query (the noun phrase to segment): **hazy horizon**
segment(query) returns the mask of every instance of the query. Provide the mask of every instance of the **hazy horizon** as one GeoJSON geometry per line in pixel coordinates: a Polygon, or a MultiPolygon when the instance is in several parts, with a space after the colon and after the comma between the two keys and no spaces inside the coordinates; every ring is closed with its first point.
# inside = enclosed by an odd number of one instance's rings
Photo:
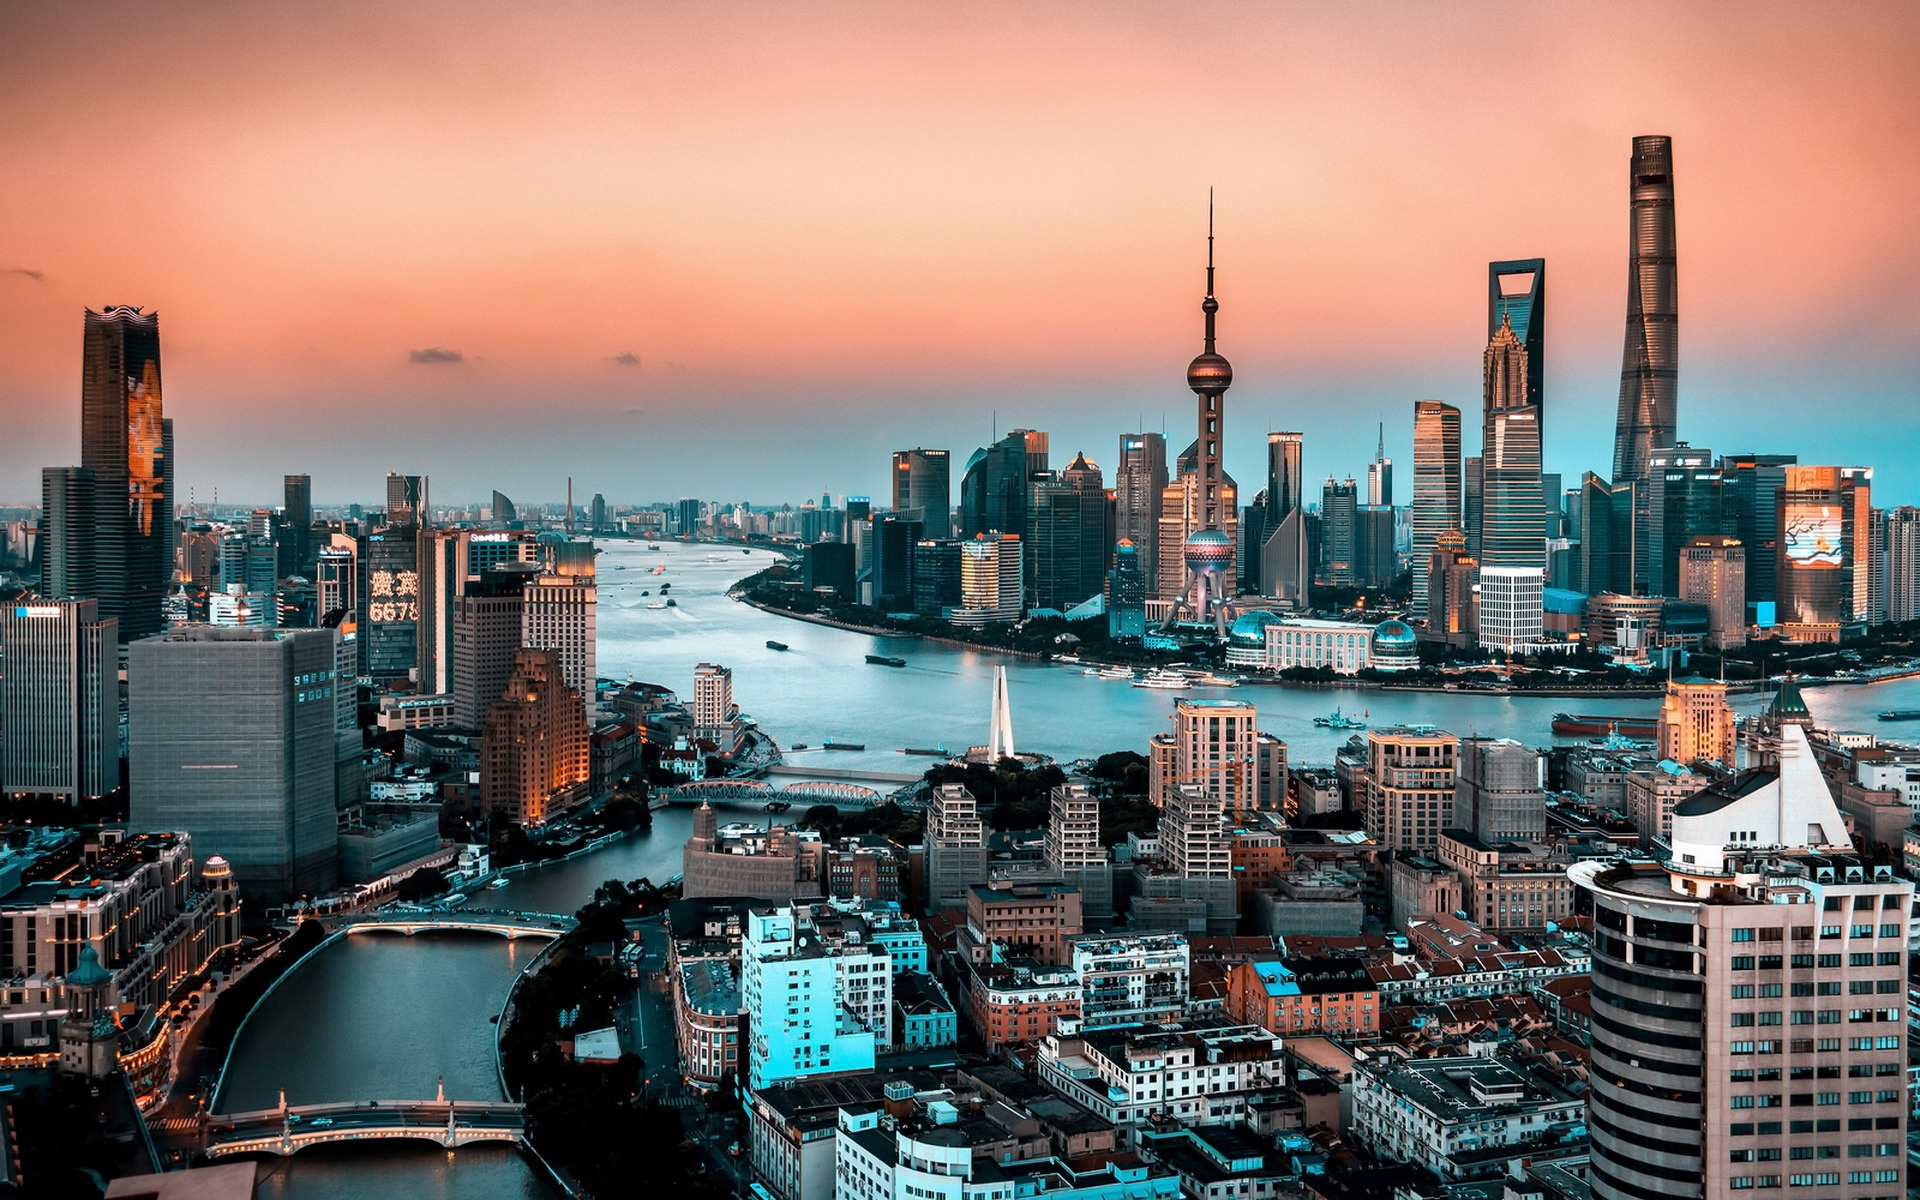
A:
{"type": "Polygon", "coordinates": [[[1547,259],[1546,468],[1573,484],[1585,468],[1608,474],[1624,320],[1630,138],[1674,137],[1680,304],[1680,436],[1696,446],[1876,467],[1875,504],[1920,503],[1920,288],[1920,92],[1909,80],[1920,9],[1905,4],[1378,7],[1106,4],[915,9],[585,5],[555,13],[484,4],[109,5],[0,12],[15,68],[0,80],[4,250],[0,250],[0,497],[37,500],[39,467],[77,461],[82,309],[135,303],[161,314],[166,412],[176,420],[178,502],[278,503],[283,473],[311,474],[316,504],[378,503],[386,470],[431,475],[436,496],[560,503],[566,481],[617,504],[744,493],[775,505],[828,491],[885,497],[891,450],[946,447],[959,469],[994,426],[1047,429],[1057,464],[1084,450],[1110,477],[1120,432],[1164,428],[1175,453],[1193,436],[1183,368],[1199,347],[1206,193],[1218,188],[1220,348],[1236,369],[1225,407],[1226,466],[1248,499],[1261,485],[1268,428],[1304,431],[1307,480],[1363,473],[1383,419],[1400,504],[1411,498],[1411,404],[1432,397],[1460,407],[1476,453],[1488,261],[1547,259]]]}

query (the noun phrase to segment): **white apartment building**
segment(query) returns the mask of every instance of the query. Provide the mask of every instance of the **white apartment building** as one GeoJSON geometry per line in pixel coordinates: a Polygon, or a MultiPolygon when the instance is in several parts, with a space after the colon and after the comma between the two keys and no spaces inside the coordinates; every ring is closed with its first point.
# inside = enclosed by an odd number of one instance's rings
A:
{"type": "Polygon", "coordinates": [[[1361,1139],[1381,1158],[1420,1165],[1446,1182],[1471,1176],[1458,1159],[1496,1148],[1570,1134],[1586,1117],[1585,1099],[1537,1071],[1499,1058],[1461,1057],[1356,1064],[1352,1082],[1354,1129],[1361,1139]]]}
{"type": "Polygon", "coordinates": [[[1232,1123],[1245,1119],[1249,1100],[1285,1085],[1280,1037],[1260,1027],[1219,1021],[1167,1026],[1056,1033],[1042,1039],[1039,1058],[1040,1082],[1118,1127],[1138,1127],[1157,1119],[1192,1125],[1232,1123]]]}
{"type": "Polygon", "coordinates": [[[1070,965],[1081,986],[1081,1028],[1092,1029],[1176,1021],[1182,1016],[1190,995],[1190,946],[1184,937],[1176,934],[1078,938],[1071,946],[1070,965]]]}

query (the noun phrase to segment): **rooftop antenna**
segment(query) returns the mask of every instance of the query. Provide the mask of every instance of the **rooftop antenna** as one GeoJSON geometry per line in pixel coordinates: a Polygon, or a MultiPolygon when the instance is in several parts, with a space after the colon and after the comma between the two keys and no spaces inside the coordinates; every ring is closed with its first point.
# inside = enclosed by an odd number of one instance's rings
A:
{"type": "Polygon", "coordinates": [[[1379,422],[1379,432],[1376,455],[1376,462],[1384,462],[1384,421],[1379,422]]]}
{"type": "Polygon", "coordinates": [[[571,536],[574,532],[573,482],[570,475],[567,479],[567,494],[565,522],[564,526],[567,533],[571,536]]]}

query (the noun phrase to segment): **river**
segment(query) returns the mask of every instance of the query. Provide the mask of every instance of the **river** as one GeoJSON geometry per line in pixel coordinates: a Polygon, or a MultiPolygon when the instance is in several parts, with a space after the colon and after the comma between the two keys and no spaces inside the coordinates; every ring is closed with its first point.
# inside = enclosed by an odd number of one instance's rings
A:
{"type": "MultiPolygon", "coordinates": [[[[689,694],[694,665],[711,660],[733,668],[735,701],[783,745],[864,742],[862,752],[809,751],[788,757],[798,763],[902,773],[923,770],[928,760],[899,753],[903,747],[963,747],[985,740],[994,667],[1006,665],[1018,747],[1067,759],[1144,745],[1171,717],[1173,694],[1090,677],[1075,667],[1008,658],[906,638],[871,637],[765,613],[726,598],[727,586],[772,560],[771,553],[665,543],[655,552],[636,542],[612,542],[601,557],[597,666],[604,677],[643,679],[689,694]],[[899,669],[864,663],[867,652],[907,658],[899,669]],[[661,583],[670,583],[676,607],[654,609],[661,583]],[[765,647],[769,639],[790,645],[785,653],[765,647]]],[[[272,1106],[284,1087],[290,1102],[430,1098],[439,1080],[453,1098],[498,1099],[492,1020],[536,944],[483,937],[358,934],[335,943],[303,966],[260,1008],[236,1045],[222,1107],[232,1112],[272,1106]]],[[[1248,686],[1225,693],[1258,704],[1263,728],[1288,742],[1294,762],[1326,765],[1347,734],[1315,728],[1311,719],[1338,704],[1375,724],[1422,723],[1546,745],[1557,710],[1651,715],[1658,702],[1643,696],[1611,701],[1248,686]]],[[[451,1154],[422,1146],[314,1151],[264,1164],[260,1195],[285,1200],[367,1200],[392,1196],[550,1198],[553,1192],[516,1152],[484,1146],[451,1154]]],[[[653,830],[575,860],[526,870],[486,902],[524,910],[571,913],[608,877],[666,879],[679,872],[680,847],[690,832],[691,812],[668,809],[655,813],[653,830]]],[[[1806,701],[1822,725],[1886,731],[1872,714],[1880,708],[1920,708],[1920,679],[1878,685],[1808,688],[1806,701]]],[[[1749,712],[1764,701],[1743,696],[1736,707],[1749,712]]]]}

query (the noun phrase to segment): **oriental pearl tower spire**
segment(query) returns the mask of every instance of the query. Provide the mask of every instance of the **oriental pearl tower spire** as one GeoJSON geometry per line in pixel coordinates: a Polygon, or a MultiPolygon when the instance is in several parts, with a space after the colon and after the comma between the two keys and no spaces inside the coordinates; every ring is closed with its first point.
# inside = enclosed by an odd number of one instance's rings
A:
{"type": "Polygon", "coordinates": [[[1204,349],[1187,368],[1187,385],[1196,393],[1198,421],[1194,479],[1194,528],[1185,541],[1186,580],[1170,620],[1177,620],[1184,609],[1195,622],[1213,624],[1217,635],[1224,639],[1235,551],[1232,538],[1225,532],[1227,499],[1221,466],[1223,397],[1233,378],[1230,363],[1216,351],[1215,320],[1219,305],[1214,293],[1213,232],[1213,197],[1210,189],[1205,299],[1200,307],[1204,315],[1204,349]]]}

